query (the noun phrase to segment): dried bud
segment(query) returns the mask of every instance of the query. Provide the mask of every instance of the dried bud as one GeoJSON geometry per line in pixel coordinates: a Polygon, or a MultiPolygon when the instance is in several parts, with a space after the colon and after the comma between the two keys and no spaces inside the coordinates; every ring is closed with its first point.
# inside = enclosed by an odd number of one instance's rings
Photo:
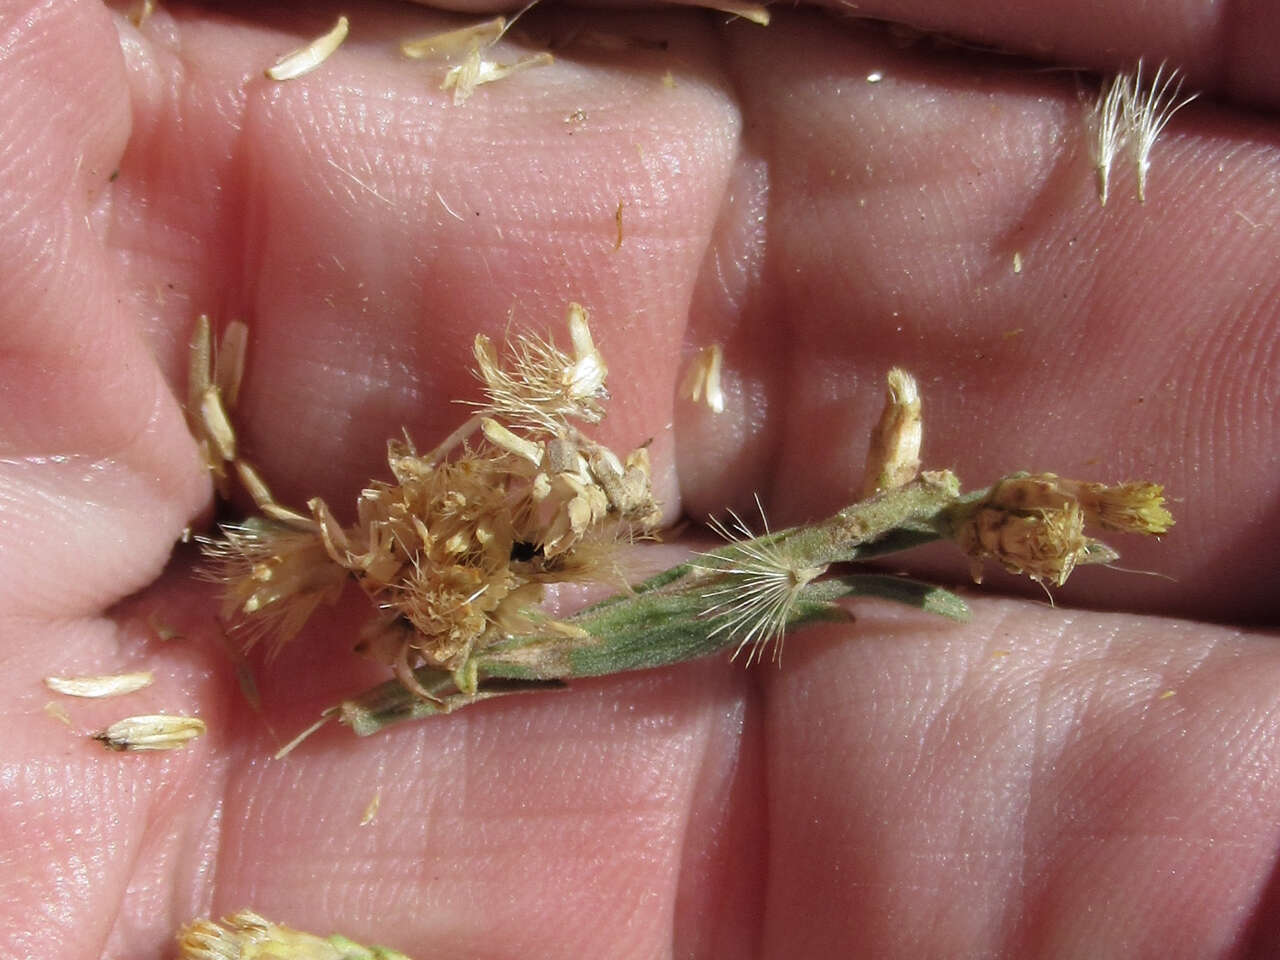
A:
{"type": "Polygon", "coordinates": [[[887,395],[881,418],[872,433],[862,491],[863,499],[884,491],[902,486],[912,481],[919,474],[922,437],[921,400],[916,382],[910,374],[899,368],[892,368],[887,376],[887,395]]]}
{"type": "Polygon", "coordinates": [[[569,396],[578,399],[593,399],[608,397],[604,386],[608,368],[603,358],[596,348],[590,333],[587,311],[578,303],[570,303],[567,318],[575,359],[573,364],[565,370],[562,380],[569,396]]]}

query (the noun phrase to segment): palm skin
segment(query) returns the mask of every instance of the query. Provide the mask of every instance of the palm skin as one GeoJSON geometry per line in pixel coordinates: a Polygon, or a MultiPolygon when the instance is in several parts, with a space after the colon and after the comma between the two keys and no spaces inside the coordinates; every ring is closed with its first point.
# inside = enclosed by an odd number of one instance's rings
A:
{"type": "MultiPolygon", "coordinates": [[[[482,90],[461,108],[445,102],[433,66],[401,61],[394,41],[443,24],[441,15],[390,3],[352,11],[353,37],[321,72],[282,86],[261,78],[263,64],[331,24],[335,10],[163,8],[141,29],[92,2],[37,6],[0,3],[2,350],[0,651],[7,676],[0,851],[0,954],[70,958],[164,956],[181,921],[249,906],[291,924],[442,957],[1272,956],[1278,941],[1272,872],[1280,837],[1280,748],[1276,745],[1280,650],[1270,634],[1216,623],[1276,623],[1277,362],[1276,125],[1269,115],[1202,103],[1179,117],[1157,150],[1145,207],[1132,200],[1132,172],[1117,172],[1107,208],[1098,206],[1074,75],[917,43],[811,12],[782,12],[768,31],[697,12],[555,15],[540,26],[553,35],[586,18],[598,30],[669,40],[668,49],[563,50],[555,65],[482,90]],[[1012,468],[1167,483],[1179,524],[1161,545],[1117,541],[1127,564],[1177,580],[1087,569],[1047,603],[994,572],[963,627],[877,604],[855,606],[858,622],[792,636],[782,670],[708,662],[575,684],[566,694],[499,701],[360,741],[334,728],[275,763],[273,749],[333,701],[382,677],[346,654],[366,606],[354,597],[258,671],[262,713],[247,706],[190,547],[169,554],[183,527],[208,516],[210,488],[181,415],[186,339],[196,312],[251,323],[250,370],[239,412],[245,446],[284,502],[350,503],[402,425],[425,444],[457,423],[471,335],[514,323],[556,330],[568,299],[585,302],[612,373],[606,440],[626,448],[652,437],[657,486],[673,517],[744,506],[760,491],[775,524],[819,516],[853,497],[885,368],[898,362],[919,375],[926,397],[926,460],[980,486],[1012,468]],[[81,735],[125,713],[198,712],[211,733],[189,749],[162,755],[108,755],[81,735]],[[69,703],[73,731],[46,715],[43,676],[153,669],[157,684],[125,701],[69,703]],[[682,348],[725,343],[729,408],[718,417],[675,398],[682,348]]],[[[965,5],[973,26],[922,4],[878,11],[1025,48],[1047,36],[1063,62],[1084,63],[1114,27],[1067,11],[1035,25],[965,5]]],[[[1237,22],[1242,67],[1225,72],[1175,23],[1152,22],[1150,46],[1180,50],[1202,84],[1264,104],[1280,97],[1237,22]]],[[[911,568],[955,580],[965,560],[938,550],[911,568]]]]}

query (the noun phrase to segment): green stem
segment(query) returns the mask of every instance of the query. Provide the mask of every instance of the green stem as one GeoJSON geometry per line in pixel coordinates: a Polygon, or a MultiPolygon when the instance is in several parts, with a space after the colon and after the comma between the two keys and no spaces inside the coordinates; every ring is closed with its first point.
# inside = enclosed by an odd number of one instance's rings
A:
{"type": "MultiPolygon", "coordinates": [[[[821,523],[785,529],[743,544],[730,544],[657,574],[628,593],[613,596],[564,621],[577,635],[561,627],[536,634],[511,636],[481,648],[474,661],[475,691],[460,692],[450,672],[426,666],[415,671],[417,680],[435,699],[425,700],[393,680],[341,705],[342,720],[361,736],[395,723],[445,713],[484,699],[558,687],[564,680],[659,667],[704,657],[740,643],[741,633],[728,623],[715,590],[735,589],[731,565],[747,547],[765,547],[784,554],[789,564],[821,570],[829,564],[871,558],[939,538],[945,522],[943,510],[958,497],[954,476],[942,473],[846,508],[821,523]]],[[[847,596],[876,596],[960,620],[968,616],[964,601],[943,589],[904,578],[881,575],[844,575],[798,583],[791,594],[782,578],[777,589],[789,599],[778,627],[786,631],[821,621],[848,621],[850,614],[834,601],[847,596]]]]}

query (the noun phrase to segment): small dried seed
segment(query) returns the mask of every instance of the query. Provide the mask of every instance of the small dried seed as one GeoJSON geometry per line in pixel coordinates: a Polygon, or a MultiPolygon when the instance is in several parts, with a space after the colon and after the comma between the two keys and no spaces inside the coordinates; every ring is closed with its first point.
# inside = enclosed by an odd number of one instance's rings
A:
{"type": "Polygon", "coordinates": [[[302,47],[286,55],[265,71],[266,76],[270,79],[282,81],[294,79],[313,71],[334,53],[347,37],[349,22],[347,16],[340,16],[331,30],[302,47]]]}
{"type": "Polygon", "coordinates": [[[119,720],[104,730],[92,735],[93,739],[100,741],[109,749],[120,751],[149,751],[175,749],[206,733],[206,725],[197,717],[165,715],[140,715],[119,720]]]}
{"type": "Polygon", "coordinates": [[[88,698],[104,698],[124,695],[149,686],[153,681],[153,675],[149,670],[131,673],[70,678],[54,677],[46,677],[44,681],[47,687],[55,692],[69,696],[88,698]]]}

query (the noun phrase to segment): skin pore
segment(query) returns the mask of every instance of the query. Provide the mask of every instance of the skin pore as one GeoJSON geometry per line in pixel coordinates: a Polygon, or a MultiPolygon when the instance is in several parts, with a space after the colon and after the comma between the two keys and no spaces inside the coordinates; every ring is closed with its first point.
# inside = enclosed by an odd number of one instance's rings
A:
{"type": "MultiPolygon", "coordinates": [[[[1222,23],[1130,4],[1031,11],[916,1],[857,12],[949,31],[959,46],[816,10],[779,9],[768,29],[700,10],[546,11],[525,20],[527,50],[552,48],[557,62],[481,89],[460,107],[438,89],[443,68],[399,57],[398,40],[462,21],[397,2],[346,7],[352,36],[315,74],[277,85],[261,70],[336,19],[330,6],[165,4],[141,27],[97,3],[1,3],[0,266],[0,653],[6,668],[0,826],[0,954],[73,958],[166,956],[179,923],[248,906],[294,926],[392,945],[412,956],[1267,956],[1277,942],[1274,866],[1280,831],[1277,609],[1277,336],[1280,76],[1255,46],[1271,14],[1241,5],[1222,23]],[[1053,599],[992,570],[965,626],[867,602],[855,622],[790,637],[782,670],[717,660],[576,684],[565,694],[492,703],[360,741],[329,728],[280,763],[269,755],[333,701],[386,676],[348,653],[367,604],[341,603],[271,661],[251,655],[262,713],[246,702],[209,587],[191,578],[194,550],[173,543],[211,516],[210,487],[181,414],[187,339],[197,312],[250,324],[249,370],[236,418],[247,450],[285,504],[317,496],[348,510],[403,426],[425,446],[460,422],[472,336],[524,325],[558,336],[567,301],[583,302],[610,370],[610,413],[597,436],[622,450],[650,439],[656,491],[672,520],[764,503],[772,525],[823,516],[855,494],[888,367],[911,369],[924,392],[926,466],[950,467],[974,487],[1016,468],[1166,484],[1178,524],[1160,544],[1117,538],[1123,566],[1168,577],[1083,569],[1053,599]],[[1098,204],[1087,122],[1095,81],[1068,68],[1119,69],[1141,55],[1178,62],[1205,96],[1177,116],[1154,149],[1144,205],[1132,169],[1117,167],[1106,208],[1098,204]],[[129,713],[198,713],[210,732],[185,750],[154,756],[108,754],[82,735],[129,713]],[[72,729],[46,714],[43,678],[153,669],[157,683],[121,701],[64,703],[72,729]],[[724,344],[726,408],[720,415],[676,397],[684,362],[711,342],[724,344]],[[1036,57],[1034,62],[978,51],[990,42],[1036,57]],[[592,47],[589,32],[645,41],[592,47]]],[[[961,582],[967,562],[938,549],[911,563],[913,573],[961,582]]]]}

